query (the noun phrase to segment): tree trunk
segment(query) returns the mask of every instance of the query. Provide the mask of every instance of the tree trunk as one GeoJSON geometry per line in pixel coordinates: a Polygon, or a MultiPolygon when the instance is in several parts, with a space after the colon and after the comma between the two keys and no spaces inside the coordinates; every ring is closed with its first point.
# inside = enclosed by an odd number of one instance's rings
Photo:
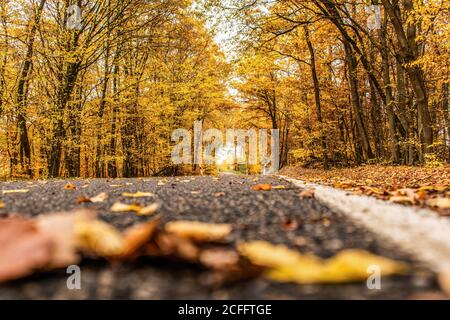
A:
{"type": "Polygon", "coordinates": [[[320,136],[322,153],[323,163],[323,167],[325,170],[329,168],[327,149],[327,145],[326,138],[323,125],[323,120],[321,106],[320,85],[317,73],[316,64],[315,51],[312,43],[309,36],[309,30],[305,25],[304,29],[305,33],[305,37],[309,51],[310,55],[310,65],[313,81],[314,86],[315,102],[315,107],[317,119],[319,123],[320,136]]]}
{"type": "Polygon", "coordinates": [[[344,40],[344,45],[346,57],[346,61],[348,69],[348,78],[350,87],[351,95],[351,101],[353,108],[355,118],[357,134],[362,147],[363,155],[364,160],[372,159],[374,156],[369,140],[366,127],[364,122],[359,94],[357,74],[357,62],[355,54],[352,49],[349,43],[344,40]]]}
{"type": "Polygon", "coordinates": [[[18,81],[15,102],[16,100],[17,112],[17,124],[19,132],[19,149],[21,166],[28,175],[32,175],[31,160],[31,151],[30,142],[28,136],[28,132],[25,113],[26,113],[26,104],[27,96],[26,94],[32,67],[32,61],[34,50],[34,43],[37,30],[41,19],[42,13],[46,0],[41,0],[34,16],[29,25],[31,25],[28,36],[25,59],[22,65],[18,81]]]}

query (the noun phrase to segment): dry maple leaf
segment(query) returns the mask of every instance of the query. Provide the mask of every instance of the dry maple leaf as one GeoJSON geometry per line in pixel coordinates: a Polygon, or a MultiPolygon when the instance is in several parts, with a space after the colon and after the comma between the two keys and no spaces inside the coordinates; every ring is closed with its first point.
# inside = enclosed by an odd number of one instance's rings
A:
{"type": "Polygon", "coordinates": [[[315,196],[315,189],[307,189],[305,190],[300,193],[300,197],[303,199],[310,198],[314,198],[315,196]]]}
{"type": "Polygon", "coordinates": [[[268,191],[272,190],[272,186],[268,184],[259,184],[252,187],[253,192],[254,191],[268,191]]]}
{"type": "Polygon", "coordinates": [[[122,196],[127,197],[137,198],[146,197],[154,197],[154,194],[150,192],[142,192],[130,193],[126,192],[122,194],[122,196]]]}
{"type": "Polygon", "coordinates": [[[36,270],[46,267],[52,259],[54,245],[52,239],[47,235],[38,231],[35,225],[32,221],[19,218],[0,219],[0,282],[18,279],[30,275],[36,270]]]}
{"type": "Polygon", "coordinates": [[[374,255],[361,250],[346,250],[327,260],[323,260],[317,257],[310,255],[303,255],[284,246],[280,245],[275,245],[262,241],[256,241],[248,243],[240,244],[238,247],[239,252],[250,259],[255,264],[267,268],[266,276],[273,280],[284,282],[293,282],[301,284],[326,283],[336,283],[366,280],[368,267],[373,266],[379,267],[383,276],[405,272],[408,268],[405,264],[374,255]]]}
{"type": "Polygon", "coordinates": [[[181,237],[187,238],[199,242],[215,242],[222,241],[230,235],[232,229],[231,225],[227,224],[215,224],[205,223],[194,221],[175,221],[169,222],[165,225],[165,230],[169,233],[175,234],[181,237]]]}
{"type": "Polygon", "coordinates": [[[64,187],[65,190],[76,190],[77,188],[74,184],[70,183],[67,183],[64,187]]]}

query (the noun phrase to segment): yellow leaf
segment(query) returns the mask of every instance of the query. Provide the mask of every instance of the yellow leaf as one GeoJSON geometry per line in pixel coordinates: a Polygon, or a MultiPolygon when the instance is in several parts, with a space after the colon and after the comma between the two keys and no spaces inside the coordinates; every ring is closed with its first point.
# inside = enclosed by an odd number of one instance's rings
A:
{"type": "Polygon", "coordinates": [[[21,189],[17,190],[3,190],[3,194],[12,194],[23,193],[27,193],[30,191],[27,189],[21,189]]]}
{"type": "Polygon", "coordinates": [[[6,207],[5,203],[4,202],[0,202],[0,209],[2,209],[6,207]]]}
{"type": "Polygon", "coordinates": [[[279,190],[287,189],[286,188],[286,187],[281,185],[279,186],[273,186],[272,189],[279,190]]]}
{"type": "Polygon", "coordinates": [[[140,209],[137,213],[140,216],[147,216],[152,215],[160,208],[160,204],[158,203],[154,203],[150,205],[140,209]]]}
{"type": "Polygon", "coordinates": [[[407,268],[405,264],[374,255],[362,250],[350,250],[344,251],[332,258],[327,260],[323,260],[312,255],[303,255],[284,246],[280,245],[275,245],[262,241],[256,241],[248,243],[239,244],[238,251],[256,265],[267,268],[266,276],[271,279],[282,282],[293,282],[301,284],[350,282],[364,280],[368,278],[368,267],[375,266],[380,268],[381,274],[385,276],[404,272],[407,268]]]}
{"type": "Polygon", "coordinates": [[[222,241],[231,233],[232,229],[231,225],[225,224],[212,224],[193,221],[174,221],[166,224],[165,229],[168,233],[172,233],[178,236],[190,239],[195,241],[202,242],[209,242],[222,241]]]}
{"type": "Polygon", "coordinates": [[[115,202],[111,208],[112,213],[113,212],[134,212],[138,213],[142,208],[143,207],[139,204],[124,204],[119,202],[115,202]]]}
{"type": "Polygon", "coordinates": [[[450,209],[450,198],[439,197],[441,198],[432,199],[428,201],[427,200],[427,205],[428,205],[434,208],[443,209],[450,209]]]}
{"type": "Polygon", "coordinates": [[[75,223],[75,232],[80,246],[86,251],[94,253],[99,256],[104,257],[110,257],[119,255],[123,252],[124,244],[124,240],[120,232],[110,225],[100,220],[96,220],[78,219],[75,223]]]}
{"type": "Polygon", "coordinates": [[[154,195],[153,193],[147,192],[142,192],[130,193],[126,192],[122,194],[122,196],[127,197],[137,198],[144,197],[153,197],[154,195]]]}

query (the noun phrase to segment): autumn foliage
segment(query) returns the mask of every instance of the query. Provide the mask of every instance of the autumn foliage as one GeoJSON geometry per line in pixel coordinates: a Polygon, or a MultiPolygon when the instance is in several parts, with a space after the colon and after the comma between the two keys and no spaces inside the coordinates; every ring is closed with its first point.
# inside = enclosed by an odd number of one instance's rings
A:
{"type": "Polygon", "coordinates": [[[192,128],[194,121],[203,119],[205,127],[223,128],[227,127],[280,129],[280,162],[282,166],[292,165],[333,167],[365,163],[416,164],[439,165],[449,160],[449,110],[450,54],[449,1],[384,0],[362,1],[296,0],[257,1],[215,0],[171,0],[151,1],[129,0],[62,1],[56,0],[0,0],[0,159],[2,176],[67,177],[127,177],[174,173],[170,159],[171,133],[176,128],[192,128]],[[81,22],[69,28],[74,4],[81,9],[81,22]],[[374,16],[373,7],[380,10],[374,16]]]}

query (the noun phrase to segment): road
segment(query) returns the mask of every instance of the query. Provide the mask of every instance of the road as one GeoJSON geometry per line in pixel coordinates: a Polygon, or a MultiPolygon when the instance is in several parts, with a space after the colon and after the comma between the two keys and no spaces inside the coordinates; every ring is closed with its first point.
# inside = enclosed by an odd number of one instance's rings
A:
{"type": "Polygon", "coordinates": [[[131,265],[110,265],[96,261],[87,261],[82,264],[82,290],[68,290],[66,284],[67,276],[63,270],[36,276],[0,286],[0,299],[228,299],[408,299],[432,292],[439,292],[434,274],[412,258],[391,244],[349,220],[347,216],[334,212],[314,199],[303,199],[298,196],[302,189],[276,176],[261,176],[256,183],[256,176],[223,175],[218,178],[208,177],[190,177],[168,178],[165,184],[158,183],[162,178],[132,179],[111,179],[71,180],[78,190],[63,190],[67,180],[52,180],[45,183],[38,182],[0,182],[1,189],[31,189],[27,194],[1,195],[7,209],[0,209],[0,216],[13,212],[25,216],[35,216],[51,212],[67,211],[85,206],[96,209],[102,219],[122,229],[149,219],[131,214],[110,212],[111,205],[118,200],[131,203],[136,200],[122,197],[123,192],[147,191],[155,193],[155,199],[138,199],[143,204],[161,201],[160,214],[164,220],[194,220],[215,223],[228,223],[233,225],[233,241],[264,240],[277,244],[285,244],[302,252],[311,252],[326,259],[344,249],[359,248],[384,256],[408,262],[413,265],[412,275],[382,279],[382,290],[369,290],[364,283],[333,285],[301,285],[276,283],[260,278],[238,283],[217,289],[209,284],[209,272],[185,265],[144,261],[131,265]],[[101,192],[107,192],[110,198],[102,203],[76,205],[76,199],[80,196],[95,196],[101,192]],[[285,185],[285,189],[261,192],[250,190],[253,185],[260,184],[285,185]],[[299,229],[288,231],[282,227],[286,219],[294,220],[299,223],[299,229]],[[216,193],[224,193],[219,198],[216,193]]]}

